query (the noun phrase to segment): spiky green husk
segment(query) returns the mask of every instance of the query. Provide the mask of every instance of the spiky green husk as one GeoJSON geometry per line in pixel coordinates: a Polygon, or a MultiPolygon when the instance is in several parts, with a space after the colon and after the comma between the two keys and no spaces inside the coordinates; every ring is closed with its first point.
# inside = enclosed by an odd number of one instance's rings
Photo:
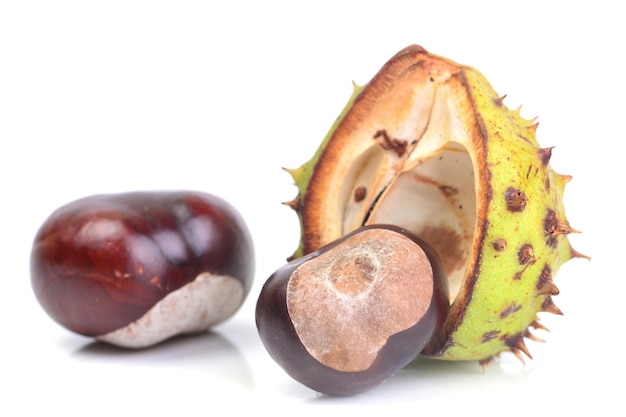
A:
{"type": "Polygon", "coordinates": [[[579,254],[571,248],[567,235],[573,231],[566,219],[562,200],[565,185],[571,177],[558,174],[549,166],[552,148],[541,148],[536,139],[537,124],[508,109],[482,74],[476,70],[430,54],[422,48],[415,46],[403,50],[388,62],[367,86],[357,89],[312,159],[291,172],[299,192],[297,198],[288,204],[298,212],[303,237],[292,258],[308,253],[365,224],[390,223],[402,226],[421,236],[439,250],[452,280],[458,281],[458,291],[452,299],[451,313],[440,333],[424,351],[424,355],[447,360],[477,360],[484,364],[503,351],[510,351],[521,358],[520,351],[530,357],[523,338],[533,338],[528,328],[544,328],[538,322],[539,312],[561,313],[551,299],[560,292],[553,282],[554,274],[564,262],[579,254]],[[403,198],[418,191],[426,199],[443,197],[433,213],[448,211],[455,214],[435,219],[417,218],[426,211],[427,203],[403,198]],[[468,173],[454,173],[471,165],[475,193],[462,189],[468,173]],[[367,198],[355,197],[357,185],[367,190],[367,198]],[[453,220],[466,225],[449,227],[441,224],[453,220]],[[405,201],[417,201],[417,206],[406,207],[405,201]],[[448,162],[456,156],[458,165],[448,162]]]}

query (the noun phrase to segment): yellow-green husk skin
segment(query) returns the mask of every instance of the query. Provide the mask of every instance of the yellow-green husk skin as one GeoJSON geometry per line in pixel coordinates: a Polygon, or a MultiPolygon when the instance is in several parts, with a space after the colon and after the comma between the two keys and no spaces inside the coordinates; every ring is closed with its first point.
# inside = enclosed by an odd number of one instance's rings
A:
{"type": "Polygon", "coordinates": [[[453,360],[474,359],[485,360],[504,350],[520,349],[528,354],[523,343],[523,337],[528,328],[536,319],[537,312],[548,310],[556,312],[550,296],[559,294],[551,279],[561,264],[572,257],[567,236],[552,236],[544,224],[550,209],[556,210],[556,218],[566,225],[561,198],[566,181],[541,160],[549,150],[542,150],[536,140],[534,126],[515,112],[506,108],[481,74],[474,70],[465,71],[468,89],[481,116],[487,139],[487,169],[482,176],[489,184],[491,197],[488,201],[485,227],[478,233],[483,233],[478,261],[471,275],[472,294],[464,308],[462,320],[455,322],[456,328],[444,343],[440,358],[453,360]],[[521,211],[512,211],[507,206],[507,191],[509,187],[523,192],[528,200],[521,211]],[[557,240],[556,248],[549,245],[547,241],[553,238],[557,240]],[[506,248],[498,251],[498,242],[505,242],[506,248]],[[539,283],[543,272],[546,282],[539,283]],[[528,253],[519,255],[525,248],[528,253]],[[545,275],[549,269],[550,277],[545,275]]]}
{"type": "Polygon", "coordinates": [[[380,222],[391,223],[406,227],[438,249],[449,274],[460,278],[459,288],[451,299],[451,311],[443,328],[424,351],[422,355],[445,360],[475,360],[485,364],[504,351],[511,351],[521,359],[520,351],[530,357],[523,338],[533,337],[528,328],[543,328],[538,321],[539,312],[561,313],[551,299],[560,292],[552,280],[562,263],[580,254],[571,248],[567,235],[573,231],[566,218],[563,205],[564,187],[571,177],[558,174],[549,166],[552,148],[542,148],[536,140],[537,124],[520,116],[519,112],[508,109],[483,75],[475,69],[429,53],[419,46],[412,46],[397,53],[366,86],[358,88],[311,160],[296,169],[289,170],[298,188],[298,197],[288,204],[298,212],[302,237],[298,248],[291,258],[311,252],[362,225],[380,222]],[[457,212],[459,222],[473,226],[447,227],[457,218],[443,215],[430,224],[428,217],[413,223],[411,216],[428,215],[425,206],[405,207],[401,196],[404,191],[426,190],[424,198],[442,199],[442,211],[457,212]],[[474,191],[459,189],[471,161],[474,191]],[[353,196],[352,183],[368,191],[364,202],[353,196]],[[438,160],[450,161],[457,154],[460,161],[438,168],[438,160]],[[391,139],[386,142],[372,141],[381,136],[391,139]],[[457,245],[457,249],[448,253],[444,249],[457,245]]]}

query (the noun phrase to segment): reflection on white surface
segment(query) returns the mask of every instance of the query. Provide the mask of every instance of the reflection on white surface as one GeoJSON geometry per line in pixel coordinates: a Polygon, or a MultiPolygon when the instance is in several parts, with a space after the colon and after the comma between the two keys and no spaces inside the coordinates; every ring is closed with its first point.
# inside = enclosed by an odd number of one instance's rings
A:
{"type": "Polygon", "coordinates": [[[142,367],[151,367],[156,364],[166,372],[170,368],[187,373],[196,373],[200,376],[205,375],[208,381],[214,380],[232,387],[249,390],[253,390],[253,381],[252,370],[237,346],[218,333],[208,332],[195,335],[179,336],[147,349],[137,350],[122,349],[99,342],[90,343],[81,347],[72,353],[71,358],[86,364],[105,363],[110,366],[121,367],[127,369],[135,369],[140,373],[142,367]]]}

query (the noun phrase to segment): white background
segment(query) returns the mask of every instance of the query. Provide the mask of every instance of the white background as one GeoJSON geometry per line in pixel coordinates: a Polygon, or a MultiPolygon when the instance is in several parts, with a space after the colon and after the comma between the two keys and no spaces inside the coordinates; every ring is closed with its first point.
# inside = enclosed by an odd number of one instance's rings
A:
{"type": "Polygon", "coordinates": [[[376,411],[423,415],[427,413],[491,415],[618,414],[624,378],[622,299],[624,292],[624,106],[623,15],[611,1],[578,2],[397,1],[325,2],[230,1],[227,6],[203,1],[124,1],[0,1],[0,257],[3,270],[0,281],[0,415],[31,415],[62,412],[66,415],[216,415],[249,407],[285,414],[376,411]],[[541,315],[542,321],[552,332],[537,332],[547,343],[527,342],[534,357],[523,365],[506,353],[483,374],[477,363],[417,362],[376,389],[350,398],[325,398],[292,380],[271,359],[260,344],[254,324],[254,305],[263,282],[297,247],[298,229],[295,213],[280,203],[295,197],[296,189],[282,167],[296,168],[310,157],[351,94],[353,81],[364,85],[396,51],[416,42],[430,51],[478,68],[513,109],[522,104],[522,116],[539,118],[538,139],[543,146],[555,146],[551,165],[558,171],[575,177],[566,189],[566,209],[571,225],[584,233],[570,236],[574,247],[593,260],[573,260],[560,269],[555,281],[562,293],[554,298],[564,316],[541,315]],[[237,315],[210,334],[175,340],[144,351],[130,352],[104,346],[65,330],[45,315],[31,292],[28,263],[30,247],[37,228],[54,209],[76,198],[96,193],[178,188],[202,190],[222,196],[239,208],[254,235],[257,253],[257,276],[251,294],[237,315]]]}

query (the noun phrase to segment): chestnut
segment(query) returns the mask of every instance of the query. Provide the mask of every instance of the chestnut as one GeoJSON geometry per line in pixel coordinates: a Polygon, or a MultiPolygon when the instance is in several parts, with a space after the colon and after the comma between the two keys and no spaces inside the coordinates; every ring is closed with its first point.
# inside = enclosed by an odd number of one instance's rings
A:
{"type": "Polygon", "coordinates": [[[388,225],[376,225],[363,227],[309,254],[291,261],[272,274],[264,284],[256,304],[256,323],[260,339],[272,358],[294,379],[320,393],[334,395],[349,395],[361,393],[383,382],[418,356],[426,344],[442,326],[449,310],[448,283],[440,259],[430,246],[404,229],[388,225]]]}
{"type": "Polygon", "coordinates": [[[89,196],[60,207],[47,218],[36,234],[31,253],[31,282],[36,297],[43,308],[54,320],[71,331],[123,347],[136,348],[151,346],[175,335],[205,331],[232,316],[242,304],[251,288],[254,270],[254,247],[247,225],[233,206],[221,198],[207,193],[180,190],[176,191],[133,192],[89,196]]]}

